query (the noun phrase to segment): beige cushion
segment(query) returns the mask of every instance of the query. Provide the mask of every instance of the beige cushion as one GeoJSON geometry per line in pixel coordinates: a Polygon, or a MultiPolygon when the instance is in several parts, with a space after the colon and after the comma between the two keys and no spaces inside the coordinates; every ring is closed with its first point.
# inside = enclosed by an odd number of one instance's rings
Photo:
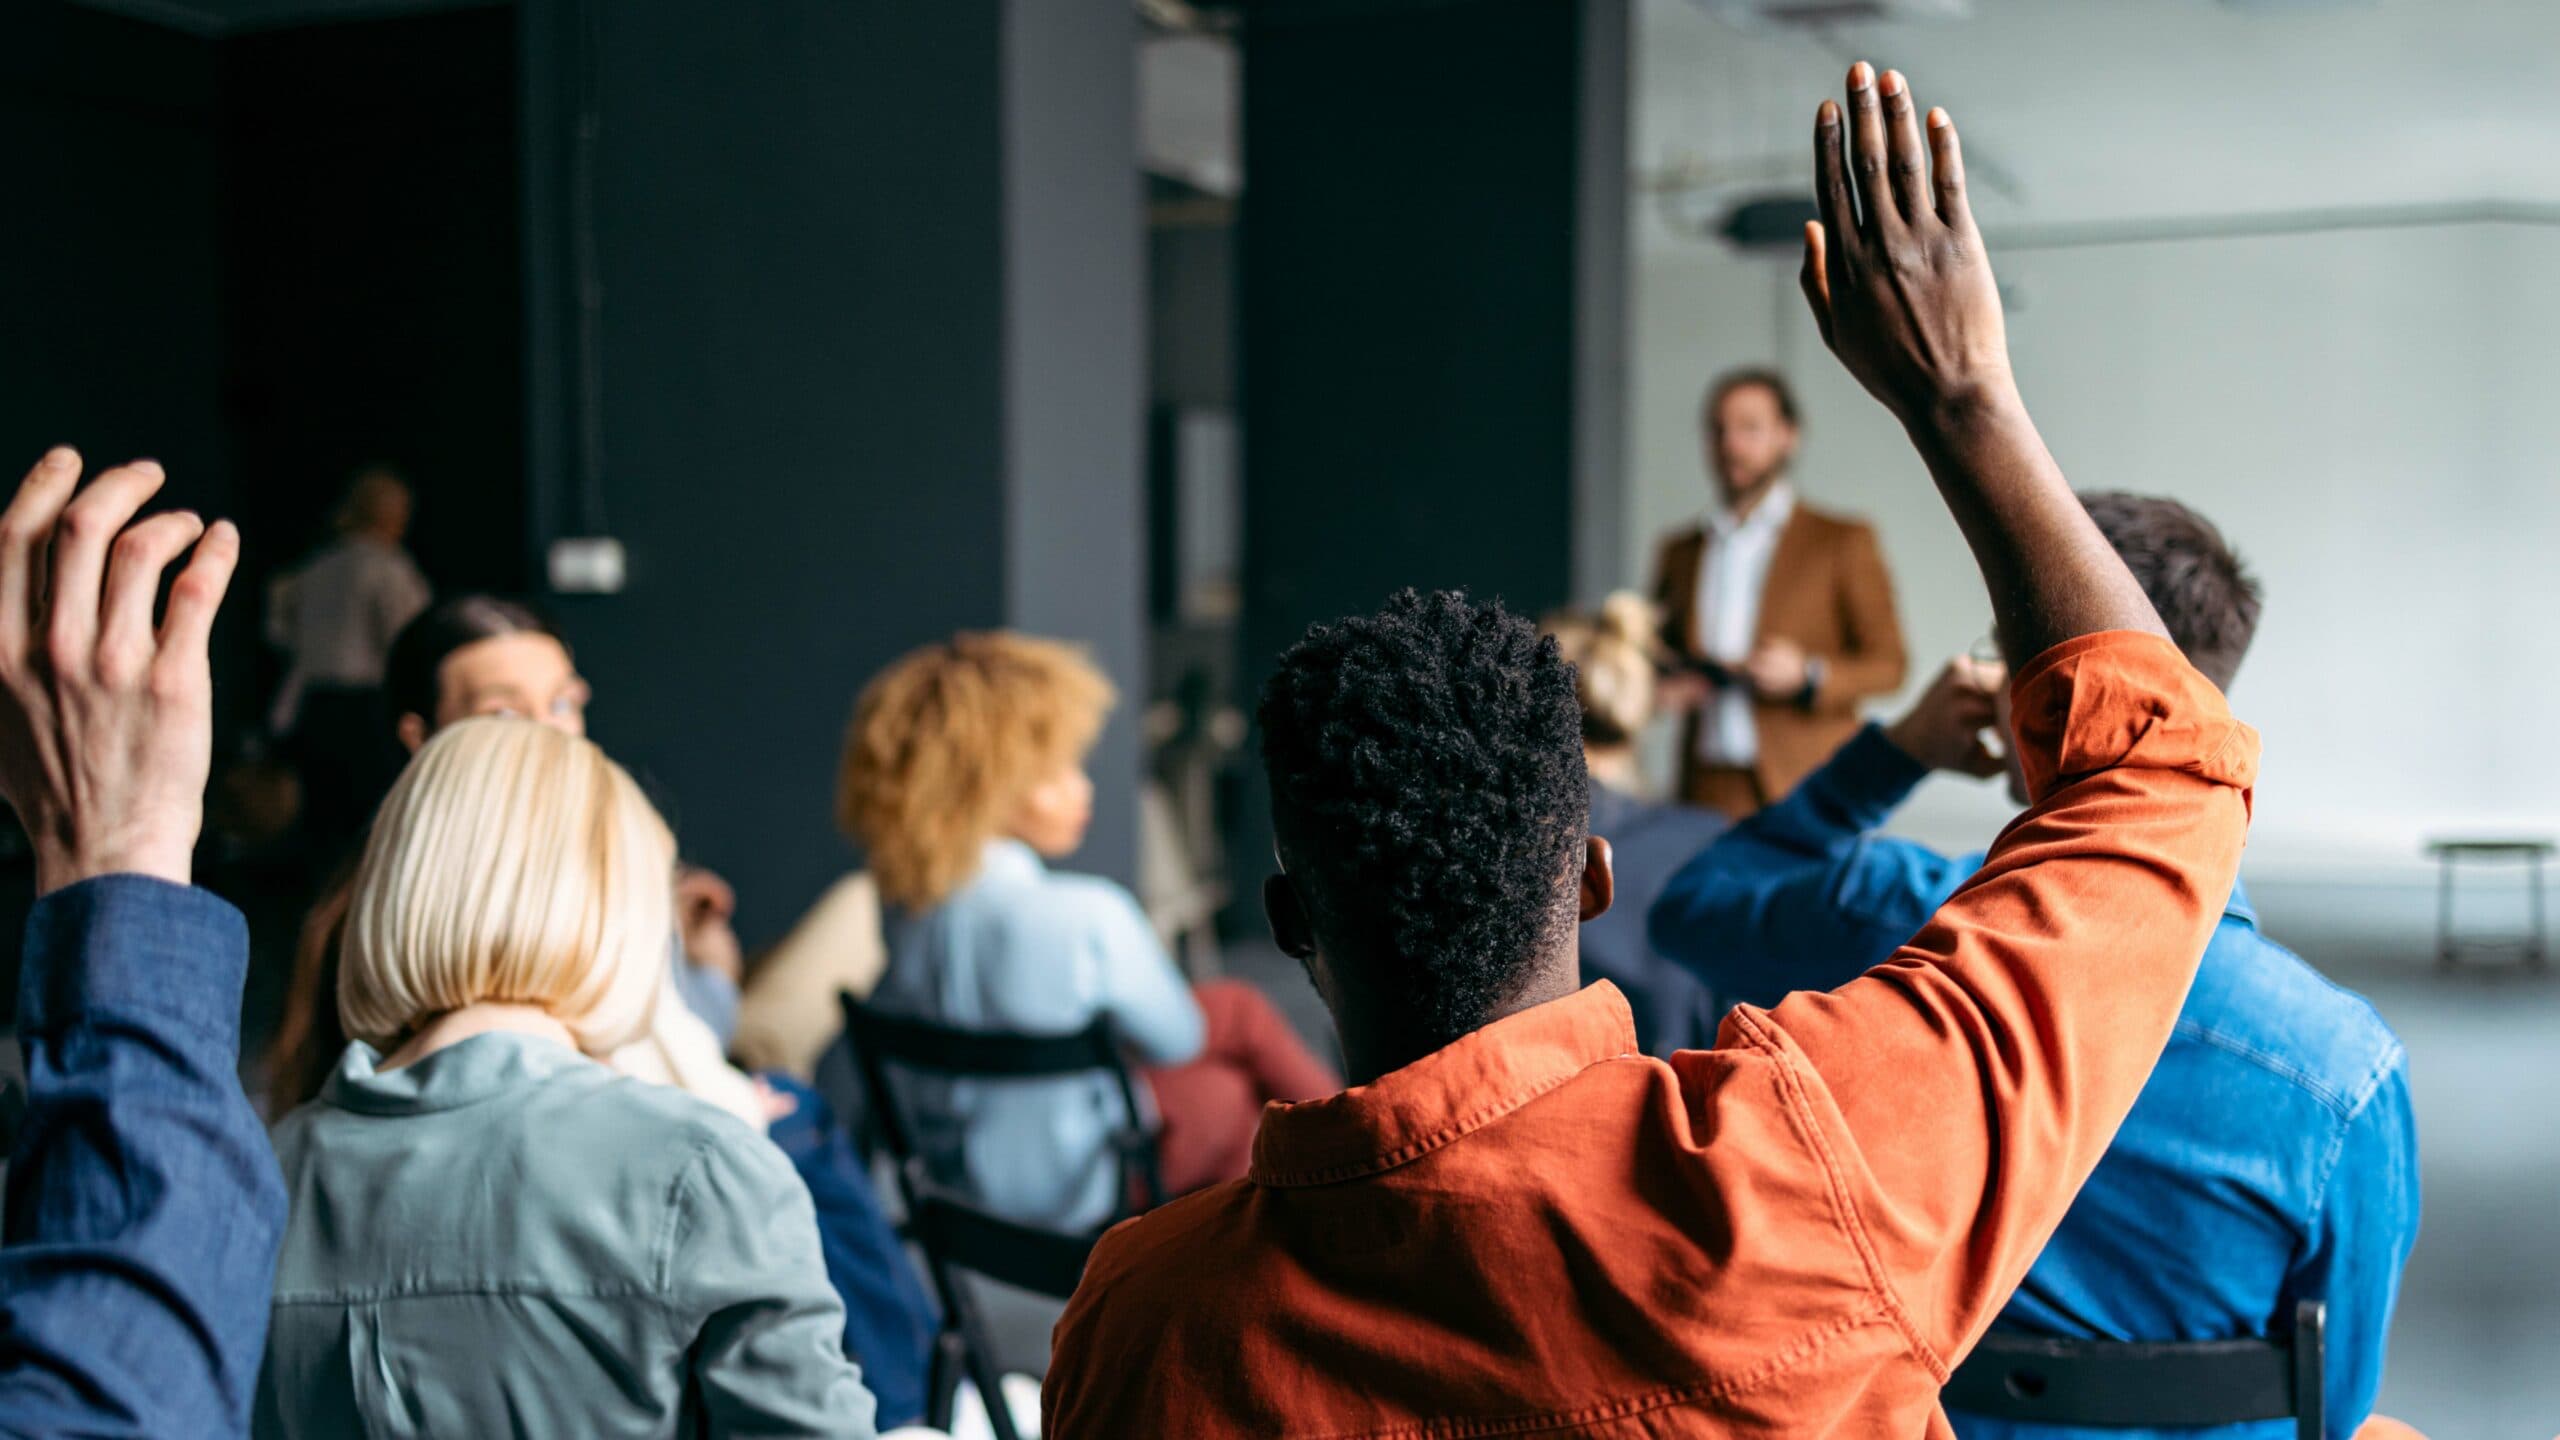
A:
{"type": "Polygon", "coordinates": [[[731,1050],[751,1070],[779,1069],[809,1080],[821,1055],[842,1029],[839,992],[868,997],[886,965],[878,892],[868,873],[855,872],[830,887],[783,941],[753,968],[743,990],[731,1050]]]}

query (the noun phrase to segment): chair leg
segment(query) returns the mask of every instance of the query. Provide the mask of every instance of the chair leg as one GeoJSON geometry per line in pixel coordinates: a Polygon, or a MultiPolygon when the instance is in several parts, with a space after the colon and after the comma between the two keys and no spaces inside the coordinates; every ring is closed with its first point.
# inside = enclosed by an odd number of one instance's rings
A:
{"type": "Polygon", "coordinates": [[[965,1339],[954,1329],[946,1328],[936,1335],[929,1365],[926,1424],[930,1428],[945,1431],[951,1430],[959,1385],[968,1377],[968,1353],[965,1339]]]}
{"type": "Polygon", "coordinates": [[[2438,946],[2438,963],[2441,968],[2449,970],[2455,966],[2455,957],[2452,932],[2453,906],[2453,864],[2448,860],[2440,863],[2438,946]]]}
{"type": "Polygon", "coordinates": [[[2547,957],[2547,933],[2545,907],[2543,860],[2538,855],[2532,859],[2530,869],[2530,894],[2532,933],[2526,960],[2528,969],[2540,970],[2544,967],[2547,957]]]}

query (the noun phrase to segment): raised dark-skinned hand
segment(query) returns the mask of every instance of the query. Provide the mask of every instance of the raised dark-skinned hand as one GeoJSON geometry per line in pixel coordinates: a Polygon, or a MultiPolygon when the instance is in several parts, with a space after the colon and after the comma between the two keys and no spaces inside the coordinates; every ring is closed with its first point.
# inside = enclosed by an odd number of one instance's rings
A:
{"type": "Polygon", "coordinates": [[[1984,245],[1970,210],[1957,131],[1943,109],[1929,110],[1924,129],[1909,85],[1897,71],[1877,72],[1863,60],[1850,70],[1846,107],[1826,99],[1818,109],[1815,137],[1815,189],[1821,220],[1808,223],[1801,283],[1825,343],[1862,385],[1908,425],[1969,404],[2008,398],[2014,392],[2000,299],[1984,245]]]}
{"type": "Polygon", "coordinates": [[[0,795],[18,813],[34,847],[39,895],[100,875],[128,872],[188,884],[211,759],[210,630],[240,553],[237,529],[180,511],[133,518],[166,480],[159,465],[144,460],[106,471],[81,489],[81,458],[65,447],[38,461],[0,517],[0,795]],[[193,548],[171,588],[165,615],[155,626],[154,606],[163,571],[193,548]]]}

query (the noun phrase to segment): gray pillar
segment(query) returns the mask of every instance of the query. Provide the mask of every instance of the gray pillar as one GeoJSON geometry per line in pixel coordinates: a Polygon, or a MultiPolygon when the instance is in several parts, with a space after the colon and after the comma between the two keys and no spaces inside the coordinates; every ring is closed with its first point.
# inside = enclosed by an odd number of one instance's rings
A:
{"type": "MultiPolygon", "coordinates": [[[[655,787],[689,853],[738,883],[749,943],[776,935],[853,857],[831,823],[836,754],[855,690],[895,655],[959,629],[1009,625],[1088,643],[1133,705],[1142,697],[1139,433],[1144,366],[1134,124],[1134,36],[1127,6],[1103,0],[944,0],[930,5],[850,5],[824,0],[709,6],[669,0],[522,0],[533,545],[588,532],[623,540],[631,576],[622,594],[555,601],[597,691],[596,736],[655,787]],[[582,245],[591,245],[595,314],[581,312],[582,245]],[[580,164],[581,113],[592,114],[591,161],[580,164]]],[[[1095,759],[1098,823],[1079,866],[1126,879],[1133,871],[1136,730],[1125,705],[1095,759]]]]}

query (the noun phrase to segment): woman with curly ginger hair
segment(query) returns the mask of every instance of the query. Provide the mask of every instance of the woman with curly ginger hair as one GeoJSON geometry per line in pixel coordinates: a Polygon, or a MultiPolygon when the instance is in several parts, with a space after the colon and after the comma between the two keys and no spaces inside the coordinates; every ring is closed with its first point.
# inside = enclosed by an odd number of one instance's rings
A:
{"type": "MultiPolygon", "coordinates": [[[[839,819],[865,850],[881,898],[888,965],[871,1000],[885,1011],[966,1029],[1066,1034],[1108,1015],[1143,1072],[1160,1117],[1159,1158],[1167,1187],[1178,1193],[1243,1174],[1263,1103],[1328,1095],[1341,1085],[1256,989],[1234,981],[1187,988],[1131,893],[1109,880],[1047,869],[1080,847],[1092,815],[1093,785],[1083,766],[1116,694],[1075,647],[1009,632],[966,633],[909,654],[873,680],[859,698],[845,747],[839,790],[839,819]]],[[[1074,1230],[1097,1227],[1119,1213],[1118,1161],[1108,1136],[1129,1121],[1107,1076],[996,1083],[911,1081],[906,1089],[929,1161],[1008,1218],[1074,1230]]]]}

